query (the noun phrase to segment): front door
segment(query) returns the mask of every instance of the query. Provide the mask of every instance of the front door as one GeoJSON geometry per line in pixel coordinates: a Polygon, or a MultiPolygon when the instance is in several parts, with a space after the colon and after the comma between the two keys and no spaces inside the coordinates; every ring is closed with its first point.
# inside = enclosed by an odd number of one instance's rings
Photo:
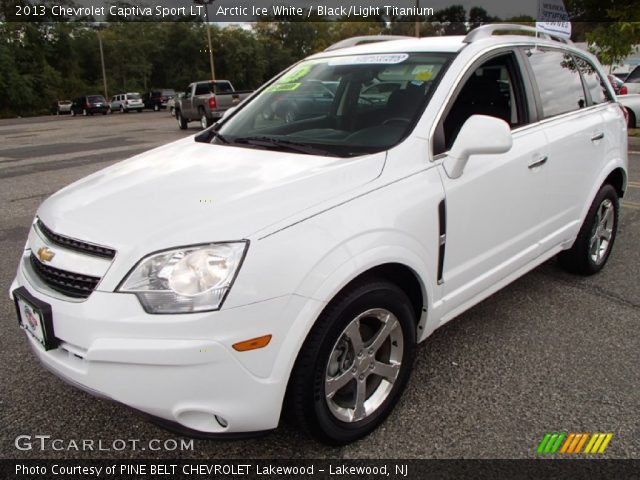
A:
{"type": "Polygon", "coordinates": [[[443,307],[448,312],[454,312],[478,297],[537,257],[542,236],[541,225],[543,214],[540,207],[545,200],[548,178],[544,167],[548,155],[546,138],[541,125],[528,123],[529,114],[517,57],[512,51],[491,58],[477,67],[473,67],[473,72],[457,95],[442,123],[446,150],[450,148],[464,122],[473,114],[494,116],[508,122],[512,129],[513,145],[510,151],[504,154],[471,156],[461,177],[452,180],[441,165],[440,170],[444,185],[446,204],[446,239],[442,279],[444,292],[443,307]]]}

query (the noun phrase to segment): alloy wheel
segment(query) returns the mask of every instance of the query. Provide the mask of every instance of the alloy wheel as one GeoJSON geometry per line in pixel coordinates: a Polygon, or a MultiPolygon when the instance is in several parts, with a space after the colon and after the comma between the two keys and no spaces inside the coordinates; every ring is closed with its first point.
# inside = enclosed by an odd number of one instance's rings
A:
{"type": "Polygon", "coordinates": [[[614,206],[611,200],[606,197],[597,209],[593,232],[590,240],[589,249],[589,254],[592,261],[596,264],[600,264],[606,257],[610,246],[613,233],[615,219],[614,218],[614,206]]]}
{"type": "Polygon", "coordinates": [[[329,411],[339,420],[350,423],[361,421],[375,412],[389,396],[400,371],[403,356],[404,342],[401,325],[395,315],[386,309],[374,308],[359,314],[345,328],[331,351],[326,369],[324,392],[329,411]]]}

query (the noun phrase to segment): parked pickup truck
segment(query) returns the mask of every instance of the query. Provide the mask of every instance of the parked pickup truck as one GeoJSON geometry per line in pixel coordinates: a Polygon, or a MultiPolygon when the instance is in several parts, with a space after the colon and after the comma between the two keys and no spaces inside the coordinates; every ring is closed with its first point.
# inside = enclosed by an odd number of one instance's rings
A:
{"type": "Polygon", "coordinates": [[[251,94],[253,91],[235,91],[232,84],[227,80],[218,80],[216,81],[201,81],[192,83],[186,88],[184,96],[178,100],[176,100],[175,115],[180,128],[186,130],[188,122],[199,120],[203,129],[206,128],[222,117],[225,111],[230,108],[235,106],[251,94]]]}

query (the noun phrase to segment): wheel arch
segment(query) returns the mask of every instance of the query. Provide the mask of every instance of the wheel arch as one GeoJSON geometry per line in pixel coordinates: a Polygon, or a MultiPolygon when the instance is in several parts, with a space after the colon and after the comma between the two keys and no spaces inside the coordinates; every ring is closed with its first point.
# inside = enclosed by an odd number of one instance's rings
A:
{"type": "Polygon", "coordinates": [[[625,192],[627,187],[627,179],[626,172],[620,167],[618,167],[611,171],[602,184],[611,184],[615,188],[617,193],[620,198],[623,198],[625,192]]]}
{"type": "Polygon", "coordinates": [[[430,293],[425,283],[415,269],[403,262],[397,261],[387,261],[370,267],[355,274],[349,279],[344,281],[332,295],[328,301],[323,303],[321,308],[316,311],[315,317],[301,337],[287,368],[285,387],[283,393],[282,408],[280,413],[281,419],[285,410],[289,410],[284,406],[291,401],[290,395],[292,375],[295,366],[307,340],[314,327],[327,309],[331,308],[334,301],[344,292],[352,288],[360,282],[365,282],[369,279],[374,280],[386,280],[400,288],[407,296],[416,315],[416,338],[418,343],[423,336],[422,332],[426,323],[427,313],[427,299],[430,293]]]}
{"type": "Polygon", "coordinates": [[[590,207],[603,185],[611,184],[615,189],[621,199],[627,189],[627,172],[626,168],[627,162],[620,158],[618,158],[609,162],[601,171],[601,173],[593,184],[593,188],[591,190],[583,207],[580,218],[580,226],[584,222],[590,207]]]}

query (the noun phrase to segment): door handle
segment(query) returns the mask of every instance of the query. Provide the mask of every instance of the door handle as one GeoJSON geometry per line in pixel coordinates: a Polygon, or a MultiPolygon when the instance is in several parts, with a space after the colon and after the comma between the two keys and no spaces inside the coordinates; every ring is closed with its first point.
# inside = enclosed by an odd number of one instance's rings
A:
{"type": "Polygon", "coordinates": [[[528,167],[529,169],[533,169],[539,167],[543,165],[547,162],[548,158],[548,156],[543,156],[529,163],[528,167]]]}
{"type": "Polygon", "coordinates": [[[604,132],[599,132],[592,135],[591,140],[593,142],[603,139],[605,135],[604,132]]]}

